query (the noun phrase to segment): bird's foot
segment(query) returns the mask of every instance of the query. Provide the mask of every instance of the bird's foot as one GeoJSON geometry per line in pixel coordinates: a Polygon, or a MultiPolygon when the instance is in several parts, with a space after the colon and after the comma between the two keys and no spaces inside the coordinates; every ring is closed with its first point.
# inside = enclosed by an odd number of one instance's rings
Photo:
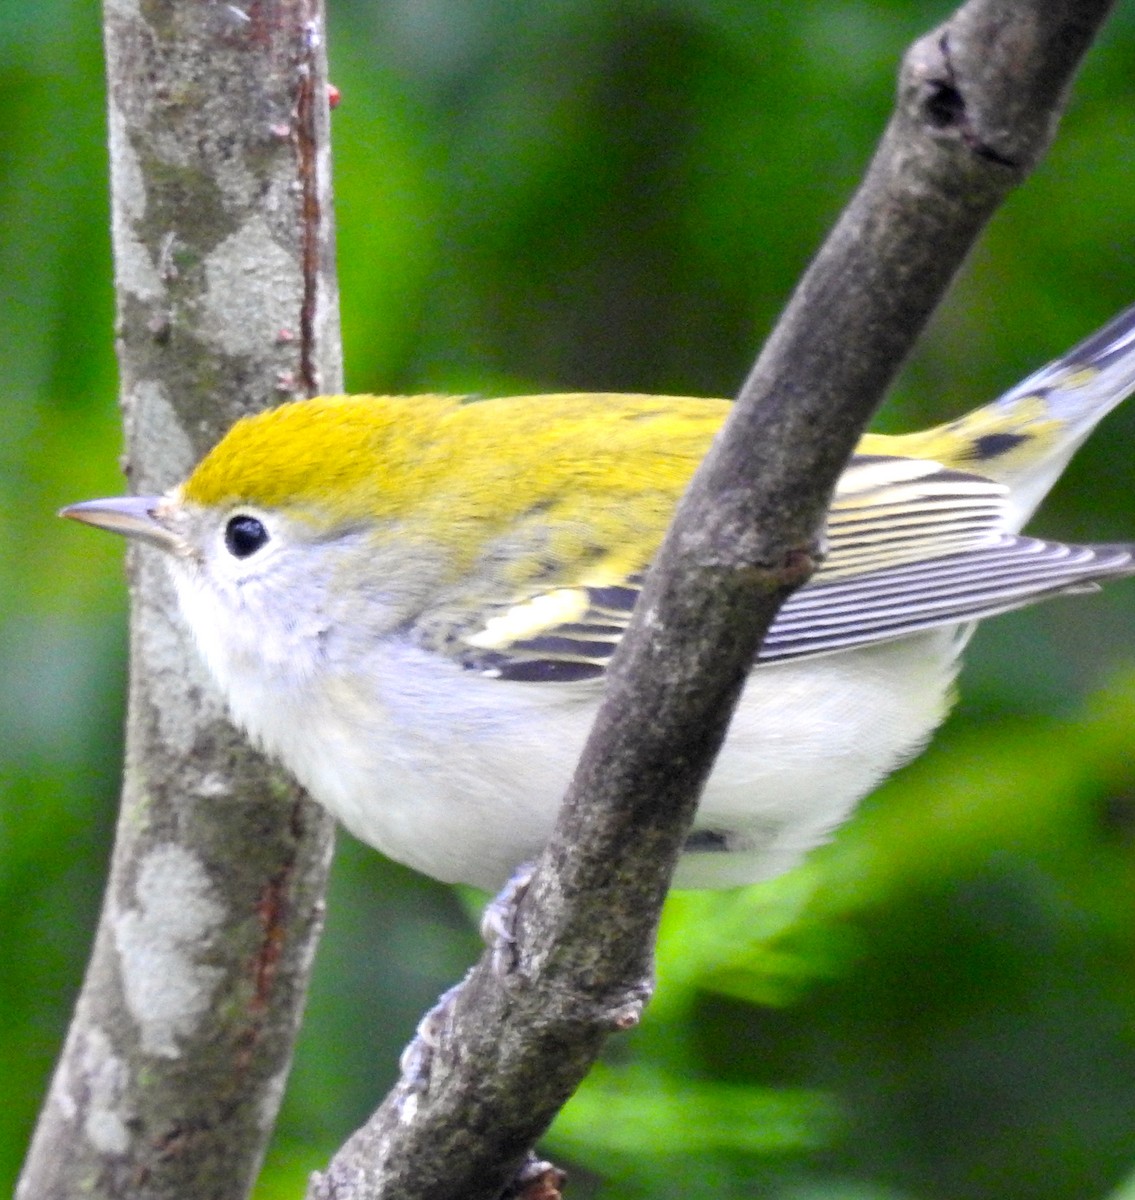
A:
{"type": "Polygon", "coordinates": [[[480,928],[482,937],[491,952],[492,967],[496,975],[503,978],[516,969],[518,957],[516,943],[516,924],[519,906],[527,891],[534,873],[534,863],[524,864],[516,870],[499,894],[488,904],[482,916],[480,928]]]}

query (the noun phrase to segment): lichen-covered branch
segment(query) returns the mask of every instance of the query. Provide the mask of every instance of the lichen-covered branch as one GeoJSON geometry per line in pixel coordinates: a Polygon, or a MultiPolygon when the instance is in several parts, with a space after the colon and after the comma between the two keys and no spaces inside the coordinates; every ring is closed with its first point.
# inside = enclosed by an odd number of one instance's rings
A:
{"type": "MultiPolygon", "coordinates": [[[[246,1197],[257,1172],[281,1097],[321,920],[323,887],[331,848],[330,820],[230,727],[182,626],[156,552],[144,548],[131,556],[131,673],[126,772],[114,857],[96,942],[72,1025],[20,1182],[20,1199],[246,1197]]],[[[342,387],[329,182],[328,117],[319,0],[277,0],[272,4],[140,4],[135,0],[105,0],[119,355],[128,476],[134,489],[154,493],[176,483],[237,416],[293,395],[342,387]]]]}
{"type": "Polygon", "coordinates": [[[591,1064],[608,1032],[634,1022],[642,1003],[658,913],[699,795],[758,644],[785,596],[808,577],[829,495],[858,435],[986,220],[1045,152],[1078,63],[1111,6],[1110,0],[969,0],[946,24],[911,47],[902,66],[897,107],[863,184],[802,281],[749,378],[729,423],[691,486],[645,589],[612,673],[607,698],[546,852],[520,907],[514,969],[502,978],[485,959],[471,974],[433,1035],[428,1082],[404,1080],[365,1127],[352,1137],[308,1193],[322,1200],[495,1197],[591,1064]]]}

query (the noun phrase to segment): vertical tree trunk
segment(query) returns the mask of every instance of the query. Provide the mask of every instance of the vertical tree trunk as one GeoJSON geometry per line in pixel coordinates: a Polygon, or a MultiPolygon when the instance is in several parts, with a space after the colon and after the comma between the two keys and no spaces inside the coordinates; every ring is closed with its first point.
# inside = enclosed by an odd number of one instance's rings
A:
{"type": "MultiPolygon", "coordinates": [[[[332,842],[330,820],[231,728],[177,616],[159,556],[145,548],[131,552],[131,671],[125,784],[112,869],[91,963],[17,1194],[24,1200],[70,1197],[243,1197],[251,1187],[279,1106],[321,921],[322,895],[332,842]]],[[[342,388],[334,272],[323,22],[320,0],[255,0],[249,5],[105,0],[119,355],[128,476],[135,492],[158,492],[177,482],[235,418],[284,398],[342,388]]]]}

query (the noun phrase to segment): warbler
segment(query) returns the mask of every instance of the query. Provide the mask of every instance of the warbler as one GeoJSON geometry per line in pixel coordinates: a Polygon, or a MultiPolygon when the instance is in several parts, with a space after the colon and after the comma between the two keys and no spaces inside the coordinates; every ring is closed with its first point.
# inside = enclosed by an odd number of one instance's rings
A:
{"type": "MultiPolygon", "coordinates": [[[[466,401],[448,396],[328,396],[294,402],[239,420],[185,480],[164,495],[95,500],[65,508],[63,515],[147,542],[164,552],[185,619],[238,724],[285,765],[350,831],[390,856],[443,880],[496,888],[544,845],[601,697],[605,671],[678,498],[726,414],[726,401],[650,395],[567,394],[466,401]]],[[[995,402],[949,424],[903,436],[866,435],[839,482],[827,523],[827,554],[817,575],[784,604],[758,656],[704,795],[675,880],[678,886],[723,887],[760,880],[789,868],[831,831],[884,775],[919,751],[947,712],[962,650],[978,619],[1134,572],[1135,545],[1068,545],[1019,534],[1023,525],[1096,422],[1135,388],[1135,306],[995,402]]]]}

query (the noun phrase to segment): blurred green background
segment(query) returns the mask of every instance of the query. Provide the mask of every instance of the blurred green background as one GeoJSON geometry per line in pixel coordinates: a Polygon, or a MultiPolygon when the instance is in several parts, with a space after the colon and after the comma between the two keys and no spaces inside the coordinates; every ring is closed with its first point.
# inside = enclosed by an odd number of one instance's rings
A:
{"type": "MultiPolygon", "coordinates": [[[[1100,596],[1062,601],[989,623],[971,646],[958,709],[929,752],[867,803],[860,818],[795,874],[761,889],[673,898],[662,934],[659,994],[641,1030],[618,1040],[543,1146],[572,1170],[575,1197],[772,1197],[776,1200],[1131,1200],[1135,1149],[1135,585],[1119,583],[1100,596]]],[[[576,0],[518,5],[500,0],[330,0],[332,76],[345,97],[334,121],[344,334],[351,389],[511,391],[581,387],[732,395],[803,266],[853,187],[887,115],[902,47],[948,13],[948,3],[805,0],[793,5],[715,0],[576,0]]],[[[56,521],[61,503],[120,490],[98,6],[89,0],[8,0],[0,10],[0,368],[6,381],[0,456],[0,945],[0,1187],[14,1176],[77,990],[99,900],[116,797],[125,663],[121,546],[56,521]]],[[[993,224],[907,368],[877,427],[895,431],[957,413],[1005,388],[1135,299],[1135,3],[1124,3],[1089,59],[1053,153],[993,224]]],[[[477,953],[470,900],[388,863],[343,836],[306,1027],[259,1198],[291,1197],[381,1096],[418,1015],[477,953]]],[[[1048,534],[1102,540],[1135,535],[1135,408],[1117,411],[1078,458],[1034,527],[1048,534]]]]}

